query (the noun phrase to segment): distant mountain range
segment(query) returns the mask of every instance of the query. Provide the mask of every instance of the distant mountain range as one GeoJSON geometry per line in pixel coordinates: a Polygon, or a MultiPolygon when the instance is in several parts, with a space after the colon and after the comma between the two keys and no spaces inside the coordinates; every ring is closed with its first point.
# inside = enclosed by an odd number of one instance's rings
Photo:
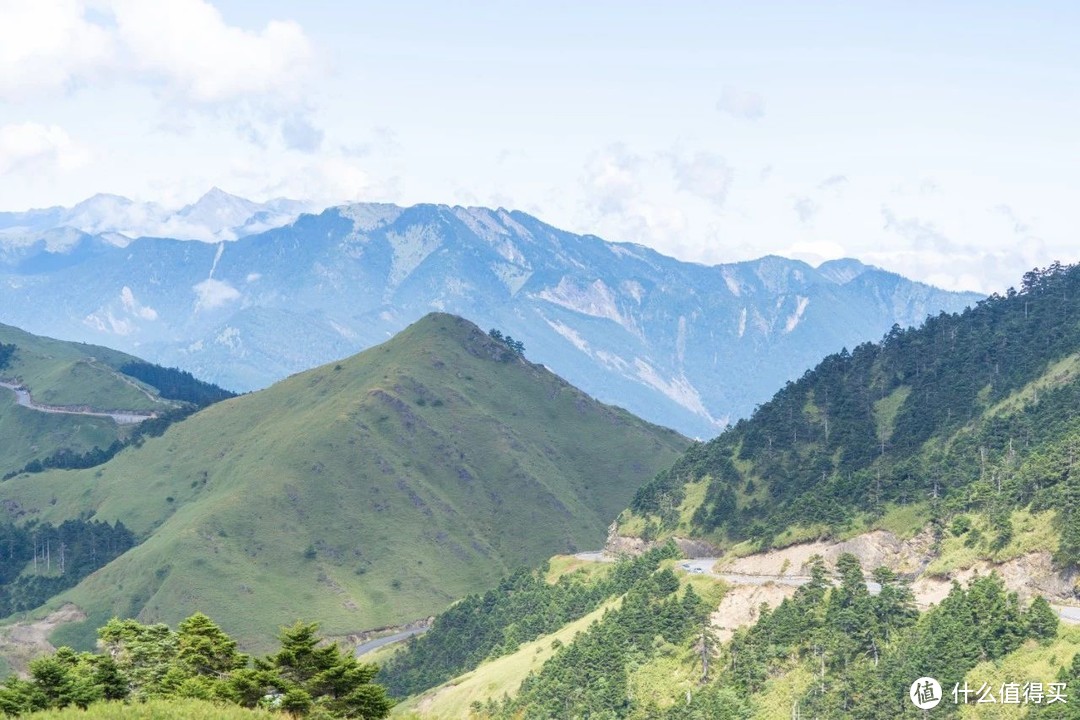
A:
{"type": "MultiPolygon", "coordinates": [[[[0,245],[0,320],[43,334],[111,345],[167,365],[175,365],[234,390],[257,389],[285,376],[381,342],[431,310],[453,312],[524,341],[527,354],[596,397],[693,436],[710,437],[835,349],[879,338],[895,324],[910,326],[935,313],[960,310],[980,299],[977,294],[948,292],[848,259],[817,266],[777,257],[713,266],[681,262],[644,247],[564,232],[522,212],[432,205],[355,204],[333,208],[233,242],[208,243],[144,237],[119,244],[105,227],[84,222],[82,231],[42,220],[38,231],[24,231],[23,242],[0,245]]],[[[255,205],[214,190],[197,203],[172,215],[196,223],[218,221],[216,232],[235,234],[269,220],[238,220],[255,205]]],[[[0,215],[0,228],[17,226],[13,214],[0,215]]]]}
{"type": "Polygon", "coordinates": [[[317,209],[312,204],[283,198],[257,203],[228,193],[214,187],[195,202],[178,209],[170,210],[156,203],[139,203],[118,195],[98,194],[69,208],[58,206],[21,212],[0,212],[0,252],[36,247],[40,242],[47,251],[62,252],[79,243],[83,235],[95,235],[114,245],[125,246],[134,238],[147,236],[199,240],[208,242],[233,240],[290,223],[302,213],[317,209]]]}

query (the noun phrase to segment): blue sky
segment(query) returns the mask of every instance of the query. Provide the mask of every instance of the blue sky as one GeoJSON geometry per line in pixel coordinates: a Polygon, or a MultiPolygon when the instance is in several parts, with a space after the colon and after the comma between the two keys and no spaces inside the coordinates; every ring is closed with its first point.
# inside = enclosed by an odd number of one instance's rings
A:
{"type": "Polygon", "coordinates": [[[1077,260],[1077,160],[1080,156],[1080,6],[1074,3],[871,3],[575,2],[350,3],[225,0],[0,0],[0,210],[70,204],[99,191],[179,206],[214,186],[258,200],[280,195],[331,203],[358,200],[490,205],[521,209],[567,229],[648,245],[687,260],[719,263],[777,253],[811,262],[848,255],[949,288],[1003,290],[1034,265],[1077,260]]]}

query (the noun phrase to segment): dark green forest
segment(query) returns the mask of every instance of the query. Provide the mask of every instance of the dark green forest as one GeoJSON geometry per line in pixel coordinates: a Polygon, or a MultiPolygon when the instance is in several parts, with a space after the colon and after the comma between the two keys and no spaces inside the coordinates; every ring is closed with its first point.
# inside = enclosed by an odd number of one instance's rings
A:
{"type": "Polygon", "coordinates": [[[483,594],[470,595],[437,616],[430,630],[422,636],[411,639],[406,652],[395,657],[387,666],[380,677],[394,696],[405,697],[433,687],[477,666],[484,660],[513,652],[522,643],[533,640],[591,612],[607,599],[624,593],[652,574],[663,559],[677,557],[678,550],[670,544],[649,551],[636,558],[618,562],[608,577],[590,582],[571,576],[563,576],[555,583],[545,582],[546,566],[536,570],[521,569],[503,580],[496,588],[483,594]]]}
{"type": "Polygon", "coordinates": [[[112,619],[98,631],[101,653],[77,653],[68,647],[31,662],[29,679],[9,678],[0,688],[0,714],[18,716],[35,711],[72,706],[84,708],[101,701],[139,702],[160,698],[194,698],[253,708],[276,710],[291,717],[380,719],[386,716],[392,706],[382,687],[373,682],[378,667],[360,662],[336,644],[324,642],[317,633],[318,625],[299,622],[280,631],[280,651],[266,657],[253,659],[237,650],[237,643],[203,614],[197,613],[182,621],[175,632],[163,624],[145,625],[133,620],[112,619]]]}
{"type": "Polygon", "coordinates": [[[670,569],[664,569],[639,580],[625,594],[620,608],[608,611],[570,643],[559,648],[539,671],[528,675],[515,698],[474,705],[473,716],[479,718],[549,718],[553,720],[572,717],[614,718],[627,716],[636,707],[628,687],[631,665],[647,662],[661,643],[682,644],[707,621],[710,609],[690,587],[679,593],[680,582],[670,569]]]}
{"type": "Polygon", "coordinates": [[[143,382],[157,389],[160,397],[190,403],[198,407],[204,407],[237,395],[214,384],[196,379],[191,373],[177,368],[168,368],[147,362],[128,362],[118,368],[120,372],[143,382]]]}
{"type": "Polygon", "coordinates": [[[6,369],[17,348],[14,344],[6,344],[0,343],[0,371],[6,369]]]}
{"type": "MultiPolygon", "coordinates": [[[[756,702],[768,689],[767,681],[801,669],[811,681],[796,696],[792,710],[804,717],[838,717],[874,720],[923,716],[906,695],[913,681],[927,674],[938,679],[944,689],[963,684],[966,676],[978,663],[1003,658],[1027,642],[1050,643],[1057,637],[1059,619],[1042,596],[1025,607],[996,574],[976,576],[966,588],[956,583],[943,601],[920,615],[907,581],[885,567],[876,568],[868,579],[856,557],[849,554],[838,557],[835,574],[828,573],[820,556],[811,561],[810,580],[774,608],[762,607],[756,624],[736,630],[730,642],[718,643],[708,620],[712,609],[689,586],[680,591],[680,581],[669,568],[638,573],[619,595],[621,602],[566,644],[554,641],[555,654],[527,677],[514,697],[493,697],[473,703],[470,716],[479,720],[510,719],[615,718],[683,720],[748,719],[760,710],[756,702]],[[709,658],[690,692],[658,705],[655,697],[635,697],[632,676],[660,653],[709,658]],[[872,594],[867,580],[877,584],[872,594]]],[[[458,675],[503,652],[460,654],[469,636],[452,633],[451,617],[460,623],[463,614],[452,609],[435,619],[441,632],[416,643],[397,660],[404,667],[422,667],[424,660],[459,653],[455,666],[458,675]]],[[[483,596],[483,605],[472,604],[471,616],[484,606],[494,609],[484,631],[492,637],[513,635],[520,614],[498,611],[544,597],[518,577],[483,596]]],[[[1058,676],[1064,683],[1075,679],[1080,663],[1063,663],[1058,676]]],[[[1076,717],[1064,709],[1038,707],[1038,717],[1076,717]]],[[[934,712],[937,717],[954,716],[960,708],[950,700],[934,712]]],[[[567,591],[551,584],[551,598],[567,591]]],[[[432,685],[441,675],[416,686],[432,685]]],[[[538,604],[534,616],[548,609],[538,604]]]]}
{"type": "MultiPolygon", "coordinates": [[[[675,525],[687,482],[709,477],[705,501],[693,512],[694,533],[735,542],[749,539],[766,546],[791,525],[819,524],[841,531],[859,514],[878,514],[890,503],[930,502],[938,529],[950,515],[966,511],[982,512],[992,520],[999,546],[1011,537],[1008,514],[1014,507],[1057,508],[1066,526],[1080,524],[1080,482],[1070,470],[1080,427],[1080,383],[1069,365],[1080,348],[1080,267],[1056,265],[1027,273],[1020,290],[992,296],[962,314],[940,314],[916,329],[893,328],[879,343],[869,343],[830,356],[798,380],[789,383],[753,414],[711,442],[694,445],[678,462],[638,491],[631,510],[652,519],[657,534],[675,525]],[[1045,381],[1009,404],[1004,402],[1041,377],[1045,381]],[[1059,377],[1043,378],[1055,363],[1065,363],[1059,377]]],[[[1076,562],[1080,527],[1061,527],[1073,539],[1060,560],[1076,562]]]]}
{"type": "Polygon", "coordinates": [[[106,522],[80,519],[66,521],[57,527],[47,523],[32,522],[21,526],[10,523],[0,524],[0,617],[36,608],[58,593],[71,587],[136,544],[133,534],[120,522],[111,525],[106,522]]]}

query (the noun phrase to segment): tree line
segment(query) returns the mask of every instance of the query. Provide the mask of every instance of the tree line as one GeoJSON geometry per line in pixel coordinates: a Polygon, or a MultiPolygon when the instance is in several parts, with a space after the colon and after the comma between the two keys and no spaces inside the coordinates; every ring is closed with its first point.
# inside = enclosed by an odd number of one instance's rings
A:
{"type": "Polygon", "coordinates": [[[112,524],[94,520],[75,519],[65,521],[58,526],[36,521],[23,526],[0,522],[0,617],[37,608],[58,593],[75,585],[88,575],[136,545],[134,534],[120,522],[112,524]]]}
{"type": "Polygon", "coordinates": [[[504,345],[519,356],[524,356],[525,348],[524,342],[516,340],[510,335],[505,335],[497,329],[492,328],[488,333],[491,338],[504,345]]]}
{"type": "Polygon", "coordinates": [[[0,712],[9,716],[72,706],[84,709],[97,702],[143,702],[153,699],[193,698],[253,708],[276,710],[293,717],[379,719],[387,716],[392,705],[382,687],[373,682],[378,666],[358,662],[351,653],[320,639],[317,625],[299,622],[280,631],[278,653],[255,659],[238,651],[237,643],[206,616],[198,612],[180,623],[176,631],[163,624],[145,625],[133,620],[112,619],[98,631],[100,653],[87,653],[65,648],[31,662],[28,680],[11,677],[0,688],[0,712]]]}
{"type": "MultiPolygon", "coordinates": [[[[838,585],[830,589],[819,557],[813,565],[811,581],[774,609],[763,612],[754,626],[738,630],[721,657],[723,669],[715,685],[739,695],[762,693],[769,677],[802,666],[814,680],[797,701],[799,710],[805,717],[857,717],[869,720],[884,720],[901,717],[923,717],[907,696],[912,682],[923,676],[935,677],[946,690],[964,682],[966,674],[980,662],[1002,658],[1030,639],[1047,643],[1057,635],[1058,618],[1044,598],[1038,597],[1025,610],[1015,593],[1007,592],[999,575],[977,576],[965,589],[955,582],[945,600],[919,616],[910,588],[887,568],[876,568],[872,577],[882,585],[879,595],[870,595],[861,566],[853,555],[843,555],[837,560],[838,585]]],[[[960,708],[948,702],[936,712],[954,715],[960,708]]]]}
{"type": "Polygon", "coordinates": [[[170,425],[184,419],[194,413],[195,409],[190,406],[171,410],[142,421],[133,428],[127,438],[114,440],[106,449],[96,446],[80,454],[69,448],[62,448],[46,457],[33,459],[20,469],[9,472],[0,477],[0,481],[9,479],[24,473],[32,474],[54,469],[84,469],[98,466],[110,460],[128,446],[140,446],[146,438],[161,436],[170,425]]]}
{"type": "Polygon", "coordinates": [[[663,569],[639,580],[623,596],[621,606],[610,610],[567,644],[559,644],[554,655],[537,671],[530,673],[522,683],[516,696],[499,701],[493,698],[486,703],[473,703],[471,716],[478,719],[510,719],[523,717],[556,720],[573,717],[612,718],[626,717],[640,708],[630,689],[632,669],[648,662],[663,644],[678,645],[686,643],[707,620],[710,609],[689,585],[680,595],[678,579],[670,569],[663,569]]]}
{"type": "MultiPolygon", "coordinates": [[[[852,554],[838,557],[834,583],[819,556],[810,561],[811,580],[775,607],[762,606],[756,624],[737,629],[728,643],[718,643],[710,627],[709,608],[689,586],[680,593],[678,579],[669,569],[660,570],[639,581],[623,595],[622,603],[564,645],[554,640],[555,654],[525,679],[515,697],[474,702],[470,716],[476,720],[585,717],[642,720],[743,720],[758,716],[772,681],[794,672],[805,678],[793,696],[792,717],[849,717],[871,720],[923,717],[907,696],[913,682],[924,675],[936,678],[947,694],[955,684],[961,686],[976,664],[1001,659],[1029,640],[1049,645],[1057,635],[1059,619],[1041,596],[1024,608],[1016,594],[1008,592],[996,574],[975,577],[966,588],[955,583],[944,601],[920,615],[907,582],[883,566],[870,573],[882,589],[871,595],[862,566],[852,554]],[[634,692],[641,675],[660,654],[673,659],[680,668],[692,662],[699,678],[685,694],[670,687],[634,692]]],[[[1079,660],[1062,665],[1056,677],[1063,682],[1076,681],[1079,660]]],[[[1037,717],[1077,717],[1058,707],[1039,707],[1037,717]]],[[[954,716],[960,710],[949,698],[935,713],[954,716]]]]}
{"type": "Polygon", "coordinates": [[[523,643],[533,640],[591,612],[609,598],[619,595],[653,573],[663,559],[676,557],[680,554],[673,544],[655,548],[638,557],[619,561],[605,578],[586,581],[572,575],[564,575],[555,583],[546,582],[547,564],[536,570],[521,569],[503,580],[491,591],[466,597],[438,615],[427,633],[410,640],[405,651],[389,661],[381,677],[394,697],[405,697],[426,690],[476,667],[484,660],[513,652],[523,643]]]}
{"type": "Polygon", "coordinates": [[[0,371],[1,371],[7,368],[17,348],[17,346],[13,344],[6,344],[0,343],[0,371]]]}
{"type": "Polygon", "coordinates": [[[139,380],[157,389],[159,394],[163,398],[187,402],[201,408],[237,395],[214,384],[198,380],[189,372],[174,368],[143,362],[128,362],[118,368],[119,372],[139,380]]]}

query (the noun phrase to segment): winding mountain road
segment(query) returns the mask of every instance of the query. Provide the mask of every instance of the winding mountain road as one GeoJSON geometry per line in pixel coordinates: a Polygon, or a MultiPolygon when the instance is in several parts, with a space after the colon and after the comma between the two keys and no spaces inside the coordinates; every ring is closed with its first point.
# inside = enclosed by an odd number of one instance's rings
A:
{"type": "Polygon", "coordinates": [[[404,640],[410,637],[424,633],[429,629],[426,625],[393,634],[372,639],[357,646],[355,650],[355,656],[359,657],[386,645],[404,640]]]}
{"type": "Polygon", "coordinates": [[[120,425],[136,424],[148,419],[156,417],[156,413],[148,413],[95,411],[87,408],[66,406],[51,406],[35,403],[29,391],[21,385],[15,383],[0,381],[0,386],[11,390],[16,394],[17,402],[20,406],[44,413],[78,415],[110,418],[120,425]]]}

